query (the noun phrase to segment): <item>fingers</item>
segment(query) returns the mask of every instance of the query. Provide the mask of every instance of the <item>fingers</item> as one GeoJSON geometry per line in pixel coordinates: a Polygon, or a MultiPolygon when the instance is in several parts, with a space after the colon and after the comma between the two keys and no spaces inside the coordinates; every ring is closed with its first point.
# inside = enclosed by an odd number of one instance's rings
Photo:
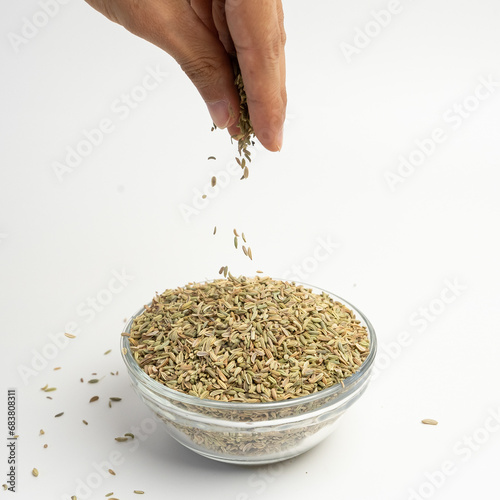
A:
{"type": "Polygon", "coordinates": [[[214,123],[220,128],[225,128],[236,122],[239,105],[239,97],[235,87],[232,67],[230,59],[218,37],[214,25],[211,30],[206,14],[210,11],[204,8],[202,0],[194,1],[200,17],[186,0],[108,0],[89,0],[89,3],[113,20],[123,25],[126,29],[158,46],[174,57],[197,88],[206,103],[214,123]]]}
{"type": "Polygon", "coordinates": [[[212,14],[213,20],[219,35],[219,38],[227,52],[232,55],[236,55],[236,52],[233,41],[230,34],[226,14],[226,0],[212,0],[212,14]]]}
{"type": "Polygon", "coordinates": [[[250,2],[243,0],[226,0],[226,13],[227,21],[237,54],[244,82],[248,101],[250,117],[257,137],[262,144],[269,150],[274,151],[281,149],[283,138],[283,125],[286,111],[285,62],[284,48],[285,42],[285,33],[283,23],[283,13],[280,0],[254,0],[250,2]]]}

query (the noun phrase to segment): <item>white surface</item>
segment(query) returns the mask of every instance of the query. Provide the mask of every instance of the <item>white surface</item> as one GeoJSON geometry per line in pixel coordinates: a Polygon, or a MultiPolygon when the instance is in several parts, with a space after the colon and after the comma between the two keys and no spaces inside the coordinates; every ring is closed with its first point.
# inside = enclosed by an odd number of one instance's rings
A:
{"type": "MultiPolygon", "coordinates": [[[[93,12],[84,2],[72,0],[16,52],[8,35],[21,33],[24,17],[31,19],[41,8],[35,0],[0,5],[1,114],[0,231],[1,376],[0,435],[6,436],[6,393],[8,386],[18,388],[17,495],[0,491],[2,498],[36,499],[101,498],[110,491],[121,500],[136,498],[133,489],[145,490],[144,498],[247,500],[314,497],[359,500],[497,498],[500,443],[498,288],[499,277],[500,89],[497,85],[470,116],[459,125],[447,111],[473,95],[482,77],[500,82],[500,4],[493,0],[403,0],[389,25],[348,63],[340,48],[373,18],[371,12],[389,7],[385,1],[286,1],[289,114],[282,153],[255,152],[248,182],[236,178],[187,223],[179,210],[206,187],[213,172],[224,171],[236,152],[224,132],[210,133],[211,120],[195,90],[168,56],[93,12]],[[160,290],[213,276],[227,263],[235,273],[253,274],[258,268],[273,276],[292,276],[293,266],[311,266],[299,278],[336,293],[357,305],[373,321],[380,343],[378,375],[363,398],[348,413],[333,436],[305,455],[281,465],[248,469],[212,462],[185,450],[160,429],[150,432],[150,415],[132,392],[119,353],[119,336],[124,320],[160,290]],[[396,171],[399,155],[409,156],[418,140],[426,139],[439,127],[447,138],[425,162],[392,192],[384,176],[388,170],[396,171]],[[59,182],[51,167],[106,117],[114,128],[97,148],[59,182]],[[127,117],[117,101],[141,82],[151,67],[168,74],[127,117]],[[232,227],[244,230],[255,255],[253,264],[232,248],[232,227]],[[50,340],[72,327],[78,337],[54,352],[50,340]],[[114,437],[143,425],[143,436],[131,444],[114,442],[114,437]],[[105,293],[115,272],[131,276],[116,294],[105,293]],[[327,258],[313,261],[319,239],[334,241],[327,258]],[[115,459],[116,476],[96,475],[98,464],[115,459]],[[463,287],[454,295],[444,291],[448,305],[438,301],[448,279],[463,287]],[[106,377],[97,385],[80,384],[94,372],[106,377]],[[112,300],[92,314],[88,299],[112,300]],[[418,309],[431,304],[437,314],[423,320],[418,309]],[[46,383],[57,388],[50,401],[40,389],[46,383]],[[110,409],[106,406],[109,395],[124,398],[110,409]],[[421,418],[437,418],[437,427],[421,425],[421,418]],[[440,481],[440,487],[425,485],[430,474],[440,481]],[[97,485],[89,494],[81,488],[82,481],[97,485]],[[34,363],[35,371],[23,378],[20,372],[34,363]],[[445,464],[452,472],[445,477],[436,472],[445,464]],[[32,467],[39,468],[39,478],[31,477],[32,467]],[[93,394],[101,397],[97,403],[87,403],[93,394]],[[54,357],[44,362],[40,352],[54,357]]],[[[4,436],[0,456],[0,485],[6,481],[7,450],[4,436]]]]}

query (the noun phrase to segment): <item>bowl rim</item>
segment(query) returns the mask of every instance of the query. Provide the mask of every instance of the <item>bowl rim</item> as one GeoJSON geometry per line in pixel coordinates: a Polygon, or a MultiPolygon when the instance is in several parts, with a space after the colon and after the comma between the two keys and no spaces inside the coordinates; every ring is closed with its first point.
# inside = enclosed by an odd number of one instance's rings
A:
{"type": "MultiPolygon", "coordinates": [[[[350,389],[356,386],[358,381],[366,376],[373,364],[377,353],[377,337],[373,326],[366,316],[356,307],[348,301],[337,295],[320,287],[297,281],[290,281],[270,278],[277,281],[281,281],[311,289],[313,293],[324,292],[337,301],[348,307],[354,312],[357,319],[362,321],[368,332],[370,343],[370,351],[367,357],[358,370],[352,375],[344,379],[339,383],[327,388],[311,394],[281,401],[251,403],[219,401],[211,399],[204,399],[172,389],[152,378],[139,366],[132,354],[128,336],[123,334],[129,333],[134,319],[145,311],[144,306],[131,316],[122,332],[120,344],[120,351],[130,377],[133,378],[155,394],[187,405],[198,406],[226,411],[231,410],[248,410],[252,411],[265,410],[276,410],[310,403],[314,401],[332,396],[339,392],[341,396],[348,396],[350,389]]],[[[206,280],[198,282],[190,282],[189,285],[212,282],[216,280],[206,280]]],[[[148,302],[148,306],[153,302],[148,302]]]]}

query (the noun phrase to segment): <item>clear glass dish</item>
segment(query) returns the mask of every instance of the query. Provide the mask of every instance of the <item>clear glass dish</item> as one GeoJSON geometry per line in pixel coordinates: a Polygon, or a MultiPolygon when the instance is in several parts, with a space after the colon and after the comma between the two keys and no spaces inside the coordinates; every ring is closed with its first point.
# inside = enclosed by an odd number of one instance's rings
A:
{"type": "MultiPolygon", "coordinates": [[[[282,461],[299,455],[315,446],[334,430],[339,419],[344,413],[366,390],[376,353],[377,345],[375,332],[370,322],[360,311],[347,301],[329,292],[310,285],[296,282],[318,293],[324,292],[353,311],[360,322],[367,329],[370,342],[370,352],[358,371],[338,384],[313,394],[292,399],[268,403],[226,402],[200,398],[173,390],[149,377],[136,362],[129,348],[128,336],[121,336],[122,355],[134,388],[139,397],[163,423],[167,432],[179,442],[200,455],[223,462],[246,465],[257,465],[282,461]]],[[[144,312],[143,307],[127,323],[124,333],[129,333],[134,319],[144,312]]]]}

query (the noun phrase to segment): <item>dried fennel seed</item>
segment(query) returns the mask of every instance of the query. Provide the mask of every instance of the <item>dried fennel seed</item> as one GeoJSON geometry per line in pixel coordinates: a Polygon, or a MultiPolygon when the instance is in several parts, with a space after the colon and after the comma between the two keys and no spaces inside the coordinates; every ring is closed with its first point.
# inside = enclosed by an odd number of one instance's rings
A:
{"type": "Polygon", "coordinates": [[[136,361],[149,376],[172,389],[204,399],[241,402],[267,402],[285,400],[307,395],[335,385],[358,370],[369,353],[369,341],[367,332],[349,309],[326,294],[319,295],[302,286],[265,277],[235,278],[231,274],[229,279],[220,279],[207,283],[191,284],[157,295],[143,313],[134,319],[129,338],[134,341],[130,348],[136,361]]]}
{"type": "Polygon", "coordinates": [[[249,163],[251,160],[250,152],[247,148],[251,145],[255,145],[253,139],[255,136],[252,124],[251,123],[248,108],[248,103],[240,68],[237,59],[233,57],[233,69],[235,76],[235,82],[240,98],[240,110],[238,123],[239,133],[231,138],[238,140],[238,152],[241,160],[236,156],[236,160],[244,172],[241,178],[242,179],[248,178],[248,168],[246,165],[246,159],[249,163]]]}

